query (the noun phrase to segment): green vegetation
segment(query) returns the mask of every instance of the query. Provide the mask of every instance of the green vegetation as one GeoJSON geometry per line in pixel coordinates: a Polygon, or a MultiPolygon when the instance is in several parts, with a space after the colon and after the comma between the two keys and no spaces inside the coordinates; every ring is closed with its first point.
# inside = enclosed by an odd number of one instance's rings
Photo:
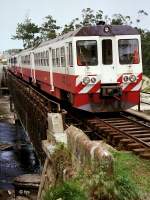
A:
{"type": "Polygon", "coordinates": [[[149,181],[150,173],[150,161],[143,160],[137,156],[130,152],[125,152],[113,151],[112,153],[114,157],[114,174],[108,173],[106,169],[107,162],[103,162],[96,168],[91,168],[84,166],[84,170],[80,171],[81,172],[76,172],[71,163],[70,155],[67,149],[61,144],[59,144],[56,149],[53,155],[56,163],[56,168],[59,173],[57,175],[59,181],[56,181],[55,186],[49,188],[44,197],[44,200],[56,200],[60,198],[63,200],[85,200],[83,199],[92,200],[145,200],[150,194],[149,190],[150,186],[150,179],[149,181]],[[68,170],[68,166],[71,172],[73,172],[67,181],[63,181],[63,170],[67,168],[68,170]],[[64,161],[65,165],[62,165],[64,161]]]}
{"type": "Polygon", "coordinates": [[[44,200],[59,200],[57,199],[66,200],[87,200],[87,198],[85,194],[78,184],[77,183],[72,181],[67,181],[69,182],[64,182],[64,183],[56,187],[53,187],[49,189],[44,197],[44,200]]]}
{"type": "Polygon", "coordinates": [[[115,174],[120,174],[124,177],[128,177],[127,176],[135,182],[142,196],[144,195],[149,196],[150,196],[150,189],[149,191],[150,185],[150,161],[142,159],[130,152],[118,152],[118,151],[113,153],[115,160],[115,174]]]}
{"type": "MultiPolygon", "coordinates": [[[[144,65],[143,68],[143,74],[150,78],[150,64],[148,65],[144,65]]],[[[150,60],[146,61],[149,62],[146,64],[150,63],[150,60]]],[[[150,55],[148,55],[149,60],[150,59],[150,55]]],[[[144,55],[143,54],[143,56],[144,56],[144,55]]],[[[144,61],[144,60],[143,59],[143,61],[144,61]]]]}
{"type": "Polygon", "coordinates": [[[84,171],[83,182],[84,187],[86,190],[84,191],[89,191],[88,194],[89,200],[140,200],[141,198],[141,193],[140,195],[138,186],[134,180],[132,180],[132,179],[128,173],[128,171],[124,171],[122,165],[118,165],[119,161],[117,158],[114,163],[114,174],[111,175],[106,172],[104,167],[102,166],[95,170],[90,173],[85,173],[84,171]]]}

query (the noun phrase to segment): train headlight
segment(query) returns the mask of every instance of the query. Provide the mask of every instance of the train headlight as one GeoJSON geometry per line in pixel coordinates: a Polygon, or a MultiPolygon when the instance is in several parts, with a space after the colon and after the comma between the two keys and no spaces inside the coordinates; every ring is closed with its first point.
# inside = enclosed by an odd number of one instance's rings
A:
{"type": "Polygon", "coordinates": [[[131,82],[135,82],[137,79],[135,75],[130,75],[129,79],[131,82]]]}
{"type": "Polygon", "coordinates": [[[88,77],[84,77],[83,79],[83,83],[86,84],[88,84],[90,82],[90,78],[88,77]]]}
{"type": "Polygon", "coordinates": [[[96,78],[94,77],[91,78],[91,83],[95,83],[96,82],[96,78]]]}
{"type": "Polygon", "coordinates": [[[129,76],[125,75],[123,78],[123,82],[128,82],[129,80],[129,76]]]}
{"type": "Polygon", "coordinates": [[[105,26],[104,29],[104,30],[105,33],[109,33],[110,31],[110,27],[109,26],[105,26]]]}

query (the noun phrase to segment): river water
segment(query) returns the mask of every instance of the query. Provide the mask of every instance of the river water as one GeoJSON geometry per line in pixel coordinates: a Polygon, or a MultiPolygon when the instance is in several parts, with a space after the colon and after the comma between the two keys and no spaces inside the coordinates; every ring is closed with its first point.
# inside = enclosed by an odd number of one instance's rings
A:
{"type": "MultiPolygon", "coordinates": [[[[6,190],[11,189],[13,189],[13,178],[19,175],[33,173],[37,173],[39,170],[39,163],[35,153],[24,130],[19,123],[14,124],[4,119],[0,121],[0,144],[13,144],[11,145],[13,146],[8,149],[4,150],[0,150],[0,190],[2,189],[6,190]]],[[[2,109],[3,105],[0,100],[0,108],[2,109]]],[[[0,116],[2,116],[2,112],[1,111],[0,116]]]]}

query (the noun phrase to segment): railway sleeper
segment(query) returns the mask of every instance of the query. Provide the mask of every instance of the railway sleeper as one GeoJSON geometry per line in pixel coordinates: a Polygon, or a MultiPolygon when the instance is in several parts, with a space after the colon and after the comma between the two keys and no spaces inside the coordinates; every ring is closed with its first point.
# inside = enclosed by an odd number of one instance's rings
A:
{"type": "MultiPolygon", "coordinates": [[[[135,125],[131,124],[128,125],[128,124],[124,125],[113,125],[117,128],[125,128],[123,127],[130,128],[135,128],[135,125]]],[[[137,125],[136,128],[138,128],[137,125]]],[[[140,126],[139,127],[140,129],[140,126]]]]}
{"type": "Polygon", "coordinates": [[[138,133],[142,135],[142,134],[146,133],[150,134],[150,131],[148,130],[137,130],[135,131],[128,131],[130,134],[135,135],[133,134],[138,134],[138,133]]]}
{"type": "Polygon", "coordinates": [[[145,152],[140,154],[141,157],[146,159],[150,159],[150,152],[145,152]]]}
{"type": "Polygon", "coordinates": [[[112,140],[114,135],[118,135],[118,133],[116,132],[103,132],[103,134],[102,134],[104,138],[105,138],[111,143],[112,140]]]}
{"type": "Polygon", "coordinates": [[[118,135],[113,135],[113,139],[117,139],[115,140],[119,139],[123,139],[125,137],[122,135],[116,134],[118,135]]]}
{"type": "Polygon", "coordinates": [[[127,148],[130,150],[132,150],[137,148],[141,148],[142,147],[141,144],[134,142],[132,143],[127,144],[127,148]]]}
{"type": "Polygon", "coordinates": [[[99,129],[98,132],[102,137],[108,139],[106,140],[111,141],[114,135],[118,135],[118,133],[116,131],[104,130],[99,129]]]}
{"type": "Polygon", "coordinates": [[[145,152],[147,150],[144,148],[136,148],[131,150],[136,154],[140,154],[145,152]]]}
{"type": "Polygon", "coordinates": [[[124,144],[125,144],[133,142],[133,140],[128,138],[124,138],[119,141],[124,144]]]}
{"type": "Polygon", "coordinates": [[[140,140],[146,142],[150,142],[150,137],[146,138],[146,137],[142,138],[139,138],[140,140]]]}
{"type": "MultiPolygon", "coordinates": [[[[100,127],[102,126],[95,127],[94,125],[93,129],[94,127],[94,130],[98,131],[107,132],[111,132],[110,128],[106,127],[100,127]]],[[[93,127],[91,126],[90,126],[91,128],[93,127]]]]}
{"type": "Polygon", "coordinates": [[[94,119],[91,119],[87,120],[87,124],[88,123],[95,125],[93,124],[99,124],[100,122],[98,120],[94,119]]]}
{"type": "Polygon", "coordinates": [[[118,125],[132,125],[130,124],[134,125],[133,122],[127,121],[119,121],[117,122],[109,122],[110,124],[115,125],[115,124],[118,125]]]}
{"type": "Polygon", "coordinates": [[[137,131],[141,130],[142,132],[143,128],[141,127],[134,126],[136,127],[131,127],[127,128],[129,127],[125,128],[127,127],[121,128],[122,131],[137,131]]]}
{"type": "Polygon", "coordinates": [[[149,136],[150,138],[150,133],[146,134],[141,134],[143,133],[139,134],[134,134],[135,137],[140,138],[144,138],[149,136]]]}
{"type": "Polygon", "coordinates": [[[123,139],[123,136],[121,135],[116,135],[112,137],[111,143],[114,145],[118,146],[120,142],[120,139],[123,139]]]}
{"type": "Polygon", "coordinates": [[[103,129],[108,128],[104,125],[99,123],[100,124],[95,124],[94,127],[98,128],[102,128],[103,129]]]}

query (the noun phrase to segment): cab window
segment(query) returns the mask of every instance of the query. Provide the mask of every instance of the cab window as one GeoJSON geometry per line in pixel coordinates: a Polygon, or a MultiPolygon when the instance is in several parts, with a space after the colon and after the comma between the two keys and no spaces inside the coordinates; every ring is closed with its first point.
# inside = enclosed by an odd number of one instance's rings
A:
{"type": "Polygon", "coordinates": [[[97,48],[97,41],[93,40],[80,40],[82,41],[77,41],[76,45],[77,53],[77,64],[80,66],[93,66],[98,65],[98,61],[97,48]]]}
{"type": "Polygon", "coordinates": [[[119,56],[119,60],[120,64],[139,64],[139,47],[138,40],[136,39],[120,39],[118,42],[119,56]]]}

